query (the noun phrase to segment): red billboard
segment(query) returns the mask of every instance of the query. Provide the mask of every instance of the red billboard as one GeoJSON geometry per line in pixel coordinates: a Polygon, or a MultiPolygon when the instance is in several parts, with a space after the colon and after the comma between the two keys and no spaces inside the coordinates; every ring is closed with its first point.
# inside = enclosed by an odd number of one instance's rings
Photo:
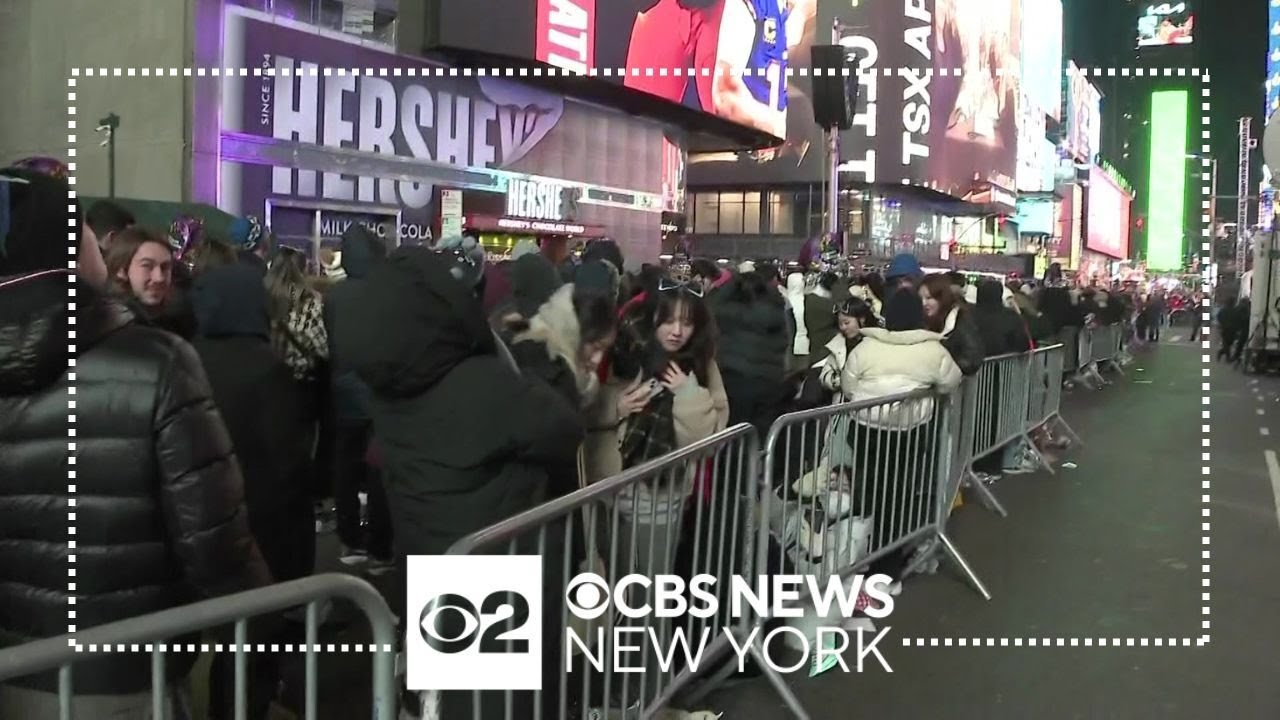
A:
{"type": "Polygon", "coordinates": [[[807,63],[807,46],[812,44],[817,13],[817,0],[435,0],[430,44],[492,55],[534,60],[581,74],[594,71],[603,80],[779,137],[786,137],[789,108],[788,69],[799,60],[807,63]]]}
{"type": "Polygon", "coordinates": [[[1101,168],[1095,166],[1090,169],[1087,205],[1087,230],[1086,249],[1119,259],[1128,258],[1131,197],[1101,168]]]}

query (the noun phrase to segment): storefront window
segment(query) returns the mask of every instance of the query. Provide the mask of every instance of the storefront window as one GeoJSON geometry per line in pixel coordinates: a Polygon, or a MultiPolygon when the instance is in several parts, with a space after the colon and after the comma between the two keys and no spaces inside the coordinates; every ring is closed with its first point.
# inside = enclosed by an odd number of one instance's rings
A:
{"type": "Polygon", "coordinates": [[[719,220],[721,234],[737,234],[743,232],[743,193],[720,193],[719,198],[720,215],[719,220]]]}
{"type": "Polygon", "coordinates": [[[723,192],[721,193],[699,193],[694,195],[693,232],[699,234],[761,234],[761,224],[762,201],[760,192],[723,192]]]}
{"type": "Polygon", "coordinates": [[[394,47],[396,39],[396,24],[400,0],[232,0],[233,4],[254,9],[284,19],[350,35],[369,41],[394,47]]]}
{"type": "Polygon", "coordinates": [[[749,192],[743,194],[743,203],[742,207],[743,221],[743,228],[742,232],[745,234],[760,234],[761,212],[761,192],[749,192]]]}
{"type": "Polygon", "coordinates": [[[694,233],[699,234],[719,234],[719,196],[714,193],[699,193],[694,196],[694,233]]]}
{"type": "Polygon", "coordinates": [[[769,234],[784,235],[792,235],[795,230],[794,208],[795,198],[793,193],[771,192],[769,196],[769,234]]]}

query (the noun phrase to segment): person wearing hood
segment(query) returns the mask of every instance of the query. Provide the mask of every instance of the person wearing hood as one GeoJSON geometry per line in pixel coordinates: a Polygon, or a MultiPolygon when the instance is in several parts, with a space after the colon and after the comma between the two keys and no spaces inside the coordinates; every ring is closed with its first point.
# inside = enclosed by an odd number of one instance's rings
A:
{"type": "MultiPolygon", "coordinates": [[[[788,359],[794,356],[796,338],[788,330],[788,310],[784,298],[768,284],[766,278],[756,271],[739,275],[723,292],[712,306],[719,335],[717,359],[729,405],[729,426],[748,421],[763,434],[783,412],[788,394],[786,379],[788,359]]],[[[804,358],[808,357],[806,343],[804,358]]]]}
{"type": "Polygon", "coordinates": [[[334,501],[338,536],[349,562],[357,563],[366,556],[373,556],[375,569],[393,560],[391,521],[384,491],[376,469],[366,461],[373,432],[370,410],[371,392],[347,359],[349,349],[337,341],[339,318],[350,314],[367,284],[370,273],[383,262],[386,254],[386,245],[362,225],[353,223],[342,235],[340,262],[346,278],[335,282],[325,294],[322,316],[328,345],[329,363],[329,391],[324,426],[329,436],[320,446],[327,449],[321,466],[328,465],[328,482],[334,501]],[[367,527],[361,528],[360,491],[366,492],[367,527]]]}
{"type": "MultiPolygon", "coordinates": [[[[371,273],[357,300],[336,317],[337,344],[347,349],[343,358],[371,388],[373,426],[382,458],[383,477],[390,504],[398,563],[410,555],[441,555],[463,537],[546,501],[554,473],[574,467],[584,432],[582,413],[542,380],[522,374],[483,314],[481,295],[482,261],[474,261],[464,252],[436,252],[420,247],[401,247],[371,273]]],[[[440,717],[472,717],[473,692],[441,692],[440,717]]],[[[501,698],[480,692],[481,717],[503,717],[501,698]]],[[[457,636],[466,629],[452,626],[441,629],[444,636],[457,636]]]]}
{"type": "MultiPolygon", "coordinates": [[[[930,437],[935,411],[933,398],[925,397],[886,406],[876,406],[854,414],[849,433],[849,445],[858,452],[853,512],[875,520],[869,550],[873,552],[893,542],[896,538],[918,529],[907,517],[924,517],[931,508],[934,481],[930,437]],[[908,503],[913,510],[908,513],[897,509],[908,503]]],[[[841,388],[849,401],[860,402],[927,389],[949,394],[959,386],[964,375],[942,343],[943,335],[926,329],[923,305],[917,292],[903,288],[891,294],[885,306],[885,328],[862,328],[863,340],[850,352],[841,376],[841,388]]],[[[870,573],[883,573],[900,581],[911,548],[903,548],[871,564],[870,573]]]]}
{"type": "Polygon", "coordinates": [[[584,431],[578,411],[544,383],[521,375],[483,315],[479,294],[453,256],[418,247],[400,248],[373,272],[350,308],[340,308],[336,320],[337,345],[345,349],[344,359],[372,389],[371,413],[384,460],[385,484],[392,504],[398,554],[441,554],[463,536],[538,503],[546,497],[549,468],[573,463],[584,431]]]}
{"type": "MultiPolygon", "coordinates": [[[[315,515],[304,470],[310,465],[310,432],[300,408],[300,387],[290,367],[272,348],[267,293],[257,268],[239,263],[206,271],[196,281],[193,297],[200,334],[192,343],[202,361],[213,392],[213,399],[226,423],[245,484],[245,502],[250,527],[273,578],[279,583],[308,576],[315,570],[315,515]]],[[[256,655],[250,659],[249,717],[266,718],[278,670],[271,655],[256,655]]],[[[212,699],[215,717],[230,717],[233,671],[225,655],[215,658],[212,699]]]]}
{"type": "Polygon", "coordinates": [[[1013,353],[1025,352],[1031,350],[1031,340],[1020,316],[1005,304],[1005,294],[1007,290],[1000,281],[988,279],[977,283],[977,301],[973,308],[973,318],[981,337],[986,358],[1013,353]]]}
{"type": "MultiPolygon", "coordinates": [[[[1005,305],[1006,287],[997,280],[987,279],[979,282],[977,288],[977,303],[972,309],[987,358],[1030,351],[1032,347],[1031,339],[1020,315],[1005,305]]],[[[1000,416],[1006,404],[1002,402],[1002,389],[1008,388],[1010,382],[1028,382],[1023,378],[1014,376],[1015,367],[1002,363],[991,368],[990,383],[989,412],[981,413],[984,423],[976,430],[982,447],[992,447],[999,440],[1000,416]]],[[[973,466],[981,479],[994,478],[1002,472],[1009,474],[1019,474],[1034,471],[1035,463],[1023,456],[1021,440],[1004,445],[1003,452],[993,452],[974,461],[973,466]]]]}
{"type": "MultiPolygon", "coordinates": [[[[271,583],[272,579],[248,525],[242,476],[198,356],[183,339],[139,322],[127,305],[100,288],[101,254],[85,224],[77,266],[90,275],[78,276],[74,316],[68,308],[68,287],[72,279],[67,260],[68,182],[28,171],[4,170],[0,231],[0,419],[0,548],[0,650],[66,633],[69,602],[77,609],[76,627],[81,630],[271,583]],[[68,498],[67,397],[72,386],[79,405],[76,417],[76,494],[91,499],[73,508],[68,498]],[[67,510],[77,512],[76,550],[67,550],[67,510]],[[68,552],[76,556],[78,589],[67,591],[68,552]],[[76,331],[74,376],[68,373],[68,332],[76,331]]],[[[152,706],[149,657],[141,653],[94,656],[76,664],[72,713],[79,717],[143,716],[152,706]]],[[[58,716],[57,672],[46,672],[0,683],[0,718],[41,718],[58,716]]],[[[196,655],[169,652],[165,668],[171,696],[180,695],[196,655]]],[[[172,639],[184,643],[199,642],[198,633],[172,639]]]]}
{"type": "Polygon", "coordinates": [[[972,317],[972,308],[959,296],[953,279],[946,275],[932,274],[922,280],[919,291],[926,316],[926,328],[943,336],[944,345],[965,376],[975,375],[979,370],[986,356],[982,339],[972,317]]]}
{"type": "MultiPolygon", "coordinates": [[[[594,404],[599,391],[598,371],[616,336],[617,318],[615,307],[607,296],[591,292],[580,292],[571,284],[556,289],[541,306],[527,316],[516,316],[508,320],[504,334],[510,338],[510,349],[517,366],[526,377],[538,379],[557,392],[569,406],[584,412],[594,404]]],[[[585,478],[578,478],[576,468],[569,468],[552,474],[549,488],[551,497],[559,497],[578,489],[585,478]]],[[[554,267],[547,263],[547,268],[554,272],[554,267]]]]}

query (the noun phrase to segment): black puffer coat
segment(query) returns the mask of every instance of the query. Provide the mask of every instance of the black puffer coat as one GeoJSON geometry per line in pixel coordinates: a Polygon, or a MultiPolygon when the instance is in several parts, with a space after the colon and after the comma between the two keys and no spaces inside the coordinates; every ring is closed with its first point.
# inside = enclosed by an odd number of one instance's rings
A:
{"type": "Polygon", "coordinates": [[[973,308],[973,318],[982,339],[982,344],[987,357],[992,357],[1012,353],[1026,352],[1031,349],[1031,339],[1019,314],[1003,304],[1003,286],[997,281],[980,281],[977,290],[977,302],[973,308]]]}
{"type": "Polygon", "coordinates": [[[346,278],[334,284],[326,293],[323,311],[323,318],[329,345],[332,398],[332,412],[339,425],[363,425],[369,422],[370,391],[351,368],[345,357],[347,349],[334,340],[338,334],[337,319],[355,299],[373,268],[385,258],[386,249],[382,242],[362,225],[354,224],[342,235],[341,262],[346,278]]]}
{"type": "Polygon", "coordinates": [[[352,348],[345,358],[373,392],[371,407],[375,433],[383,453],[384,475],[400,554],[443,554],[458,538],[531,507],[545,498],[550,468],[574,467],[584,430],[580,414],[543,382],[522,378],[508,352],[502,354],[477,296],[450,275],[450,260],[419,247],[398,249],[371,274],[359,297],[337,316],[338,346],[352,348]]]}
{"type": "Polygon", "coordinates": [[[780,383],[784,376],[791,335],[788,331],[788,313],[784,298],[770,286],[756,287],[751,278],[737,277],[714,297],[712,307],[719,335],[717,355],[716,359],[722,374],[780,383]]]}
{"type": "MultiPolygon", "coordinates": [[[[78,284],[75,465],[68,465],[67,273],[54,271],[0,281],[0,531],[0,648],[68,632],[68,469],[76,469],[76,628],[82,629],[268,583],[270,576],[248,528],[241,475],[222,419],[213,404],[201,363],[190,346],[174,335],[137,324],[126,308],[83,283],[78,284]]],[[[75,666],[75,689],[78,694],[123,694],[149,688],[149,656],[136,653],[90,659],[75,666]]],[[[195,658],[171,655],[167,666],[171,678],[186,676],[195,658]]],[[[48,691],[57,688],[53,673],[15,681],[48,691]]]]}

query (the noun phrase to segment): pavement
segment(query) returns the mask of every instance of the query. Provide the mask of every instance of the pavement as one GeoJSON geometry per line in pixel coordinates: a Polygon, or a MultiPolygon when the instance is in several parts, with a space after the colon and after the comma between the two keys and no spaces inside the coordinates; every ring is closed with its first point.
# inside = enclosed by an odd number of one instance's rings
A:
{"type": "MultiPolygon", "coordinates": [[[[1273,460],[1270,476],[1265,454],[1280,435],[1280,378],[1247,378],[1221,364],[1211,367],[1210,476],[1202,476],[1202,349],[1182,341],[1142,349],[1124,378],[1099,392],[1077,390],[1065,396],[1063,414],[1085,443],[1063,455],[1076,468],[1002,479],[993,488],[1010,513],[1004,520],[971,502],[953,516],[949,533],[994,596],[987,603],[945,565],[940,574],[909,579],[894,614],[880,624],[893,628],[880,647],[893,673],[870,662],[862,674],[833,671],[816,678],[788,675],[788,682],[813,718],[1085,719],[1124,718],[1280,718],[1280,697],[1275,650],[1280,638],[1280,511],[1280,465],[1273,460]],[[1202,544],[1201,522],[1209,522],[1209,544],[1202,544]]],[[[709,700],[728,719],[772,720],[791,717],[764,682],[753,680],[728,686],[709,700]]]]}
{"type": "MultiPolygon", "coordinates": [[[[939,574],[910,578],[892,616],[879,624],[891,628],[880,648],[893,673],[869,662],[861,674],[835,670],[815,678],[789,674],[787,681],[813,718],[975,719],[1280,718],[1280,683],[1275,683],[1275,649],[1280,643],[1280,461],[1269,472],[1266,454],[1280,437],[1280,378],[1248,378],[1221,364],[1212,365],[1210,419],[1202,421],[1202,350],[1173,334],[1157,346],[1140,350],[1122,378],[1097,393],[1080,388],[1064,395],[1063,414],[1085,444],[1064,452],[1057,472],[1007,477],[992,487],[1010,513],[1004,520],[971,501],[953,515],[948,533],[993,594],[986,602],[945,561],[939,574]],[[1202,422],[1211,424],[1211,448],[1202,448],[1202,422]],[[1210,452],[1210,476],[1201,476],[1203,451],[1210,452]],[[1202,522],[1210,522],[1209,544],[1202,544],[1202,522]]],[[[369,657],[326,655],[320,657],[320,718],[368,716],[369,657]]],[[[724,719],[772,720],[792,717],[766,683],[758,678],[723,685],[698,708],[724,712],[724,719]]],[[[365,628],[353,609],[339,606],[322,642],[364,642],[365,628]]],[[[294,662],[285,684],[292,699],[301,687],[301,662],[294,662]]],[[[320,557],[337,557],[333,536],[321,535],[320,557]]],[[[385,592],[391,592],[391,577],[373,580],[385,592]]],[[[343,569],[332,561],[320,570],[343,569]]]]}

